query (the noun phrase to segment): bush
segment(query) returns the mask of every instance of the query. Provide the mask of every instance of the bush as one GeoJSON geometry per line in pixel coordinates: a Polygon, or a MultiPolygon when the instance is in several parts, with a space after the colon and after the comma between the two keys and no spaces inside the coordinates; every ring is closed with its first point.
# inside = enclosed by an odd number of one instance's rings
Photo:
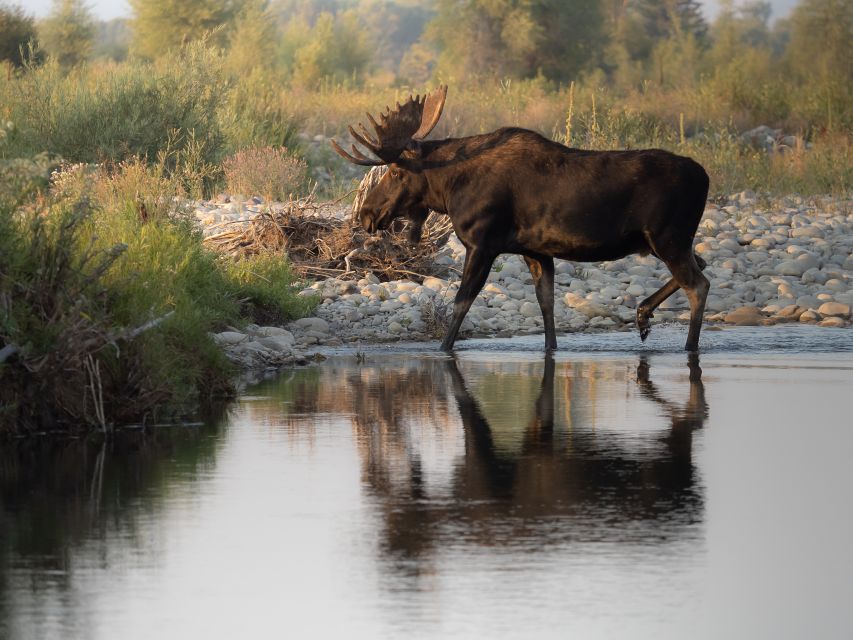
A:
{"type": "Polygon", "coordinates": [[[261,68],[257,68],[244,77],[239,77],[228,92],[223,97],[219,113],[219,118],[227,148],[231,150],[255,146],[292,146],[293,138],[296,131],[295,119],[286,107],[286,102],[279,87],[282,81],[276,75],[261,68]]]}
{"type": "Polygon", "coordinates": [[[308,172],[306,163],[292,155],[284,148],[260,148],[244,149],[225,159],[222,164],[228,192],[234,194],[242,194],[248,196],[259,195],[269,200],[285,200],[305,190],[308,184],[308,172]]]}
{"type": "Polygon", "coordinates": [[[55,61],[38,68],[30,66],[17,78],[0,86],[0,98],[7,108],[7,116],[15,125],[2,152],[5,157],[25,157],[46,151],[59,155],[71,162],[118,162],[137,155],[153,162],[164,149],[173,154],[188,149],[190,144],[201,145],[204,161],[214,163],[221,157],[225,141],[218,121],[217,110],[225,84],[218,55],[198,45],[184,50],[177,59],[151,64],[138,61],[100,67],[77,67],[66,75],[55,61]]]}
{"type": "Polygon", "coordinates": [[[84,165],[66,169],[54,180],[50,194],[41,193],[26,209],[17,205],[22,198],[9,198],[0,205],[0,406],[0,433],[56,425],[74,428],[108,425],[151,417],[187,414],[211,396],[230,390],[231,367],[208,333],[249,321],[290,319],[308,311],[311,303],[297,297],[287,261],[268,255],[237,264],[207,250],[190,218],[168,212],[176,182],[137,160],[116,166],[113,171],[84,165]]]}
{"type": "Polygon", "coordinates": [[[308,314],[315,305],[317,300],[299,297],[292,284],[295,279],[289,262],[280,255],[271,253],[261,253],[234,260],[227,256],[222,256],[222,266],[230,285],[230,289],[235,298],[241,302],[243,315],[262,325],[279,324],[308,314]]]}

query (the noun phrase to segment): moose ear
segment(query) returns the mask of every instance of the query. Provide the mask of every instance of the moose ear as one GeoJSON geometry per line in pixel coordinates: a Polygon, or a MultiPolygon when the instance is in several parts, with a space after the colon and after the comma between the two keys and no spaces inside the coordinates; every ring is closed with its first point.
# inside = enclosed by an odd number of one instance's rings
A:
{"type": "Polygon", "coordinates": [[[422,149],[420,141],[412,139],[408,143],[405,149],[406,155],[413,159],[419,159],[422,153],[422,149]]]}

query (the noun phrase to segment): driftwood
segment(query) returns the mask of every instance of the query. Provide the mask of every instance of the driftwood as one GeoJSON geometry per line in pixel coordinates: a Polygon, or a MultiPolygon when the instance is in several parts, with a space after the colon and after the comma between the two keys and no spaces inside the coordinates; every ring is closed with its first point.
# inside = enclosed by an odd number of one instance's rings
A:
{"type": "MultiPolygon", "coordinates": [[[[210,236],[204,241],[212,248],[236,257],[272,252],[287,254],[296,274],[308,278],[349,277],[358,278],[370,272],[382,280],[409,278],[418,279],[429,276],[447,276],[449,266],[436,264],[435,257],[452,232],[452,226],[446,217],[432,212],[424,225],[421,242],[414,246],[408,239],[409,221],[398,220],[389,230],[370,235],[354,221],[354,216],[342,217],[330,203],[316,203],[310,198],[287,202],[283,207],[271,208],[250,220],[247,226],[210,236]]],[[[356,202],[360,203],[368,187],[366,178],[356,197],[356,202]]]]}

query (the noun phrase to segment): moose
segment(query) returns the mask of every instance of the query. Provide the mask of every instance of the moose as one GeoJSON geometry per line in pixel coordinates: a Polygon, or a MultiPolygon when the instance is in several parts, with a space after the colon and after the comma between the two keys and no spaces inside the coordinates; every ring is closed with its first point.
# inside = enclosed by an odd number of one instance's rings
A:
{"type": "Polygon", "coordinates": [[[332,139],[333,149],[347,160],[361,166],[388,165],[385,175],[368,193],[358,214],[361,225],[370,233],[389,227],[395,217],[404,216],[411,220],[416,240],[430,210],[448,215],[457,236],[467,250],[450,326],[440,348],[451,351],[464,317],[485,283],[495,258],[502,253],[520,254],[529,268],[544,321],[546,352],[557,348],[554,314],[554,257],[574,261],[616,260],[631,254],[653,255],[665,263],[673,277],[637,307],[637,323],[642,341],[648,337],[654,310],[681,287],[689,300],[691,313],[685,350],[697,351],[709,281],[702,273],[706,263],[691,248],[707,197],[710,179],[701,165],[691,159],[662,150],[593,151],[570,148],[524,128],[506,127],[487,134],[440,140],[425,140],[441,118],[448,90],[444,85],[424,96],[415,96],[380,114],[378,123],[368,112],[374,135],[361,123],[358,131],[349,125],[350,135],[379,159],[369,158],[353,144],[351,154],[332,139]]]}

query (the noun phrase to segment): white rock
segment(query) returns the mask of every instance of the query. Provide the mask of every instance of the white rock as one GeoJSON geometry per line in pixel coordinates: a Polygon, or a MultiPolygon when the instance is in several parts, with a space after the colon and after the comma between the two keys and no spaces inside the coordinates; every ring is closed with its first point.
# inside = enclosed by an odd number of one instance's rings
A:
{"type": "Polygon", "coordinates": [[[424,279],[423,284],[424,288],[430,289],[437,292],[446,289],[449,285],[448,281],[439,278],[429,277],[424,279]]]}
{"type": "Polygon", "coordinates": [[[537,317],[541,315],[541,312],[539,308],[538,304],[528,301],[521,304],[520,311],[521,315],[528,318],[533,317],[537,317]]]}
{"type": "Polygon", "coordinates": [[[295,321],[290,324],[290,327],[302,331],[313,331],[321,333],[328,333],[330,329],[329,323],[325,320],[315,317],[307,317],[295,321]]]}
{"type": "Polygon", "coordinates": [[[213,338],[216,343],[221,346],[232,346],[249,341],[249,337],[245,334],[233,331],[226,331],[212,335],[213,338]]]}

